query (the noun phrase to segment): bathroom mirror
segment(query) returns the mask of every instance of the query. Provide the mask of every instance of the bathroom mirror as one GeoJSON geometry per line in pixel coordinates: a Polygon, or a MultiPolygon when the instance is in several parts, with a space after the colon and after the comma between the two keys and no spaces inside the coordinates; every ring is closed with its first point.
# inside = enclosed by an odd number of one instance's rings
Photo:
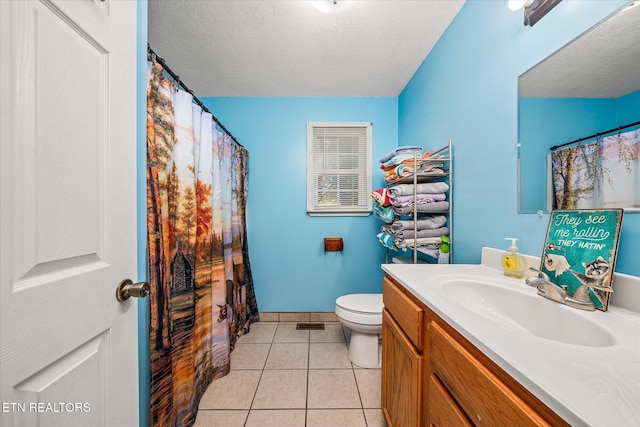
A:
{"type": "Polygon", "coordinates": [[[640,6],[632,7],[627,5],[599,23],[518,77],[518,213],[548,213],[551,208],[551,188],[550,147],[563,144],[635,122],[640,121],[640,24],[640,6]]]}

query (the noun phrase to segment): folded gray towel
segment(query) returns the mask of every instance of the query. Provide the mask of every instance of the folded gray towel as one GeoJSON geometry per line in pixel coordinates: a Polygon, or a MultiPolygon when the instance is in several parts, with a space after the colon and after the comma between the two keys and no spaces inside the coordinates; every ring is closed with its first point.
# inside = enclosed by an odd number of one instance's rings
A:
{"type": "Polygon", "coordinates": [[[392,205],[401,207],[413,205],[414,203],[419,204],[430,203],[438,201],[442,201],[446,200],[446,195],[443,193],[419,193],[416,195],[406,195],[394,197],[389,197],[389,201],[390,201],[392,205]]]}
{"type": "Polygon", "coordinates": [[[441,227],[434,229],[428,229],[418,230],[416,235],[413,229],[403,230],[394,235],[394,241],[396,237],[401,238],[406,240],[409,239],[420,238],[432,237],[436,237],[450,234],[449,233],[449,229],[446,227],[441,227]]]}
{"type": "MultiPolygon", "coordinates": [[[[433,182],[429,183],[422,183],[416,185],[416,193],[423,193],[432,194],[443,193],[449,190],[449,185],[444,182],[433,182]]],[[[393,187],[389,188],[389,197],[398,197],[404,195],[414,195],[414,184],[400,184],[393,187]]]]}
{"type": "MultiPolygon", "coordinates": [[[[446,217],[443,215],[429,215],[420,217],[416,222],[416,226],[417,230],[438,228],[444,226],[446,223],[446,217]]],[[[389,234],[393,234],[401,230],[414,229],[414,220],[397,220],[390,224],[389,230],[389,234]]]]}
{"type": "MultiPolygon", "coordinates": [[[[417,205],[417,212],[426,213],[445,212],[449,210],[449,202],[444,201],[430,203],[417,205]]],[[[394,205],[393,210],[396,215],[404,216],[409,215],[413,213],[414,208],[413,206],[401,207],[395,207],[394,205]]]]}

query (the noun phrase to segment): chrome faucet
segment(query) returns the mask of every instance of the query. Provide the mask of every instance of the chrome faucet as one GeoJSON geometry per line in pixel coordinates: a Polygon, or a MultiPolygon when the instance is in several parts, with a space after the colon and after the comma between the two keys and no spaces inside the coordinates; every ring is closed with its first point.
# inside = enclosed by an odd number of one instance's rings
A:
{"type": "Polygon", "coordinates": [[[592,301],[589,293],[589,289],[595,289],[606,292],[613,292],[612,288],[591,284],[586,284],[581,286],[575,291],[573,295],[569,294],[564,286],[557,285],[551,282],[549,276],[545,273],[530,266],[530,270],[538,273],[538,277],[530,277],[525,280],[526,284],[538,289],[537,294],[554,301],[575,308],[585,310],[594,311],[595,307],[592,301]]]}
{"type": "Polygon", "coordinates": [[[568,298],[565,303],[570,306],[576,308],[593,311],[595,308],[589,293],[589,289],[596,289],[602,291],[611,293],[613,290],[612,288],[598,285],[589,284],[585,284],[576,289],[572,297],[568,298]]]}
{"type": "Polygon", "coordinates": [[[549,276],[545,273],[532,267],[528,268],[538,273],[538,277],[530,277],[525,280],[525,283],[530,286],[537,288],[539,295],[559,303],[565,304],[566,300],[569,296],[566,290],[559,286],[551,282],[549,276]]]}

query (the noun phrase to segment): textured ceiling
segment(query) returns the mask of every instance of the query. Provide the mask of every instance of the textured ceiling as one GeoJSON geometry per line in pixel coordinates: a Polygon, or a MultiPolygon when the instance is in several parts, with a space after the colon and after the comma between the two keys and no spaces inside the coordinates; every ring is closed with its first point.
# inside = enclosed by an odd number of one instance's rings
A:
{"type": "Polygon", "coordinates": [[[519,80],[519,91],[521,97],[546,98],[617,98],[640,89],[640,5],[626,10],[622,10],[593,28],[521,76],[519,80]]]}
{"type": "Polygon", "coordinates": [[[314,8],[311,1],[279,0],[262,1],[244,0],[149,0],[149,44],[199,97],[214,96],[252,97],[275,96],[398,96],[463,5],[465,0],[398,0],[338,1],[334,13],[323,13],[314,8]]]}

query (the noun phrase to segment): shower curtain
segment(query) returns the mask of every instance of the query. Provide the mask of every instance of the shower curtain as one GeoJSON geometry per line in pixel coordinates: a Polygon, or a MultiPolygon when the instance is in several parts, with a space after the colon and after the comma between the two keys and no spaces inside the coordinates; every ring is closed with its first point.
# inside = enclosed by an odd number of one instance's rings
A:
{"type": "Polygon", "coordinates": [[[150,426],[193,426],[199,402],[210,382],[229,373],[230,353],[238,336],[248,332],[250,324],[259,319],[248,255],[245,209],[246,205],[248,152],[217,127],[211,115],[193,103],[193,96],[177,87],[163,72],[161,64],[149,62],[148,67],[147,108],[147,219],[150,297],[150,426]]]}
{"type": "Polygon", "coordinates": [[[557,209],[640,208],[640,128],[606,137],[600,137],[589,143],[572,146],[552,153],[553,207],[557,209]]]}

